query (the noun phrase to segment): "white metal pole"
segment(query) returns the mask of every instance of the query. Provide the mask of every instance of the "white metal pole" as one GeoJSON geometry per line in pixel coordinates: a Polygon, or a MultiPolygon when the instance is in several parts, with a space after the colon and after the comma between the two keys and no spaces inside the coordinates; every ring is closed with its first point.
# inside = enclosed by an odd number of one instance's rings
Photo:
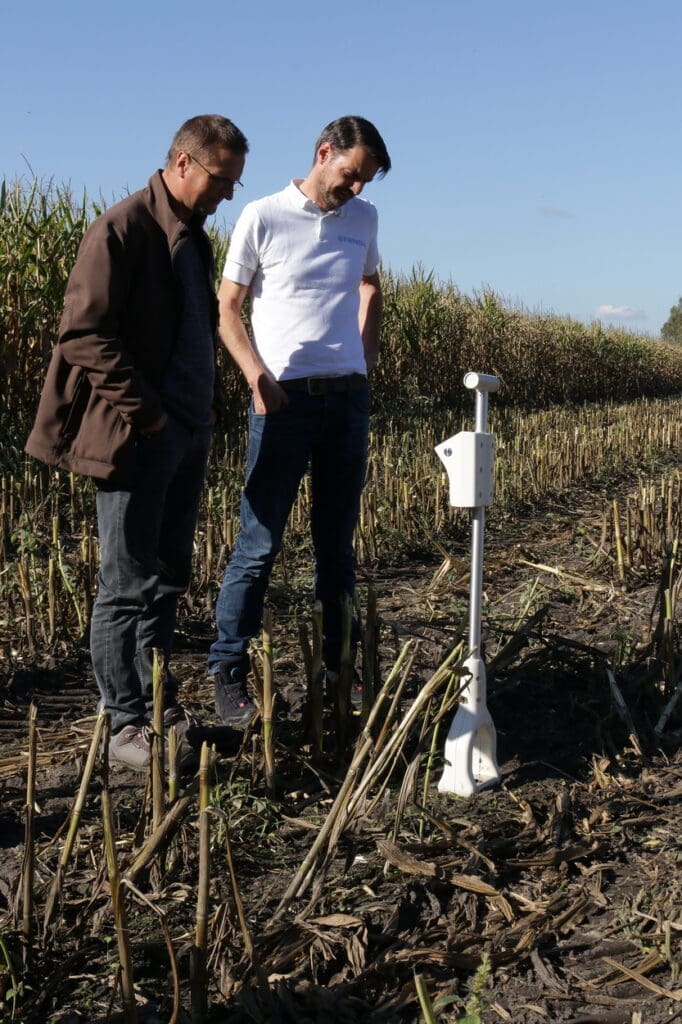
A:
{"type": "MultiPolygon", "coordinates": [[[[473,509],[471,534],[472,542],[472,562],[470,587],[469,634],[470,653],[480,652],[481,632],[481,620],[483,593],[483,562],[484,550],[485,506],[482,505],[473,509]]],[[[475,433],[488,433],[488,392],[480,390],[476,386],[475,407],[475,433]]]]}

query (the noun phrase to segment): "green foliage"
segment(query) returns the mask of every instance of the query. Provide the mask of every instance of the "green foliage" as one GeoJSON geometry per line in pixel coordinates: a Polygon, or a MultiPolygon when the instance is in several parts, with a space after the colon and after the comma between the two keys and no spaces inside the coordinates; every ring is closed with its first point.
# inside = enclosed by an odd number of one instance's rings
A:
{"type": "Polygon", "coordinates": [[[682,345],[682,296],[675,305],[671,308],[669,318],[664,324],[661,329],[661,337],[669,343],[682,345]]]}
{"type": "Polygon", "coordinates": [[[0,187],[0,372],[4,401],[0,405],[0,435],[5,443],[11,438],[16,441],[26,433],[33,413],[50,353],[56,337],[66,283],[88,220],[86,198],[76,205],[68,189],[50,184],[44,186],[35,179],[29,187],[20,181],[10,185],[3,181],[0,187]]]}
{"type": "MultiPolygon", "coordinates": [[[[470,407],[470,397],[461,386],[464,373],[471,369],[499,374],[504,386],[495,403],[527,410],[592,401],[617,401],[679,393],[682,376],[682,350],[625,331],[513,308],[489,288],[465,297],[452,283],[440,283],[419,265],[407,276],[382,272],[385,304],[382,357],[372,376],[376,426],[383,430],[414,415],[427,419],[446,413],[452,418],[470,407]]],[[[83,233],[96,207],[85,200],[75,203],[67,189],[34,181],[0,186],[0,364],[5,400],[0,406],[0,437],[3,443],[4,469],[15,469],[34,414],[45,370],[57,334],[65,286],[83,233]]],[[[243,434],[246,385],[231,360],[221,353],[221,374],[227,401],[225,440],[228,448],[243,434]]],[[[230,241],[223,227],[211,227],[219,274],[230,241]]]]}
{"type": "MultiPolygon", "coordinates": [[[[468,981],[467,986],[469,996],[464,1007],[465,1015],[452,1020],[452,1024],[482,1024],[482,1015],[494,999],[491,987],[492,971],[489,954],[483,951],[481,962],[472,978],[468,981]]],[[[434,1010],[444,1010],[451,1002],[459,1001],[457,997],[448,996],[437,1001],[434,1006],[434,1010]]]]}

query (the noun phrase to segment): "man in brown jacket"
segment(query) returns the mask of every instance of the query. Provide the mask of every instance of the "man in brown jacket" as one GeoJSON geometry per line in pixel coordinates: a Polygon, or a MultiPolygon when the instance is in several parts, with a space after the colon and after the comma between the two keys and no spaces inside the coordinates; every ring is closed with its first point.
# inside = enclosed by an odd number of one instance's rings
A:
{"type": "MultiPolygon", "coordinates": [[[[249,144],[241,131],[229,120],[219,115],[202,115],[186,121],[174,136],[165,168],[152,176],[147,187],[111,207],[93,222],[84,237],[68,283],[57,342],[26,451],[50,464],[95,478],[101,561],[91,628],[91,660],[103,703],[111,718],[110,757],[130,767],[144,769],[149,761],[149,725],[152,648],[163,649],[168,669],[178,598],[189,586],[194,535],[214,416],[217,309],[212,251],[202,223],[239,185],[249,144]]],[[[177,680],[166,670],[166,726],[175,725],[183,737],[192,720],[177,702],[177,680]]],[[[181,751],[188,762],[194,752],[185,740],[181,751]]]]}

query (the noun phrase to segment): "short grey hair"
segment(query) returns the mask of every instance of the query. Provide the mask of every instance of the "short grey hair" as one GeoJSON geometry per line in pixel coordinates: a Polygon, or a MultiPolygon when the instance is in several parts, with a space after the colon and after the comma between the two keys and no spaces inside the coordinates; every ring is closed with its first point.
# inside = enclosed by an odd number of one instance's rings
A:
{"type": "Polygon", "coordinates": [[[174,136],[169,150],[167,160],[169,165],[180,151],[200,156],[208,156],[211,150],[218,146],[225,148],[237,155],[245,155],[249,150],[248,141],[239,128],[229,119],[220,115],[209,114],[194,116],[183,123],[174,136]]]}

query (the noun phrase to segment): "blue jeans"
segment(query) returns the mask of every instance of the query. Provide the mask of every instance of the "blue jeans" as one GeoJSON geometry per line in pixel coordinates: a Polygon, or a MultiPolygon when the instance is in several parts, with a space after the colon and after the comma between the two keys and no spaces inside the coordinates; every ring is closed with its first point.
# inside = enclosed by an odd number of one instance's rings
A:
{"type": "Polygon", "coordinates": [[[247,672],[249,642],[261,627],[264,600],[271,569],[281,547],[284,530],[302,478],[310,463],[312,500],[311,529],[315,560],[314,594],[322,601],[324,621],[324,657],[328,668],[338,668],[341,643],[341,598],[355,593],[355,561],[353,538],[366,471],[370,403],[368,386],[341,393],[310,395],[303,391],[288,392],[289,403],[276,414],[257,415],[250,406],[245,486],[241,501],[239,534],[218,596],[216,614],[218,636],[210,651],[209,670],[215,674],[223,663],[247,672]]]}
{"type": "MultiPolygon", "coordinates": [[[[167,662],[171,653],[178,597],[186,591],[190,581],[194,534],[210,444],[211,428],[189,429],[170,416],[160,433],[137,440],[135,478],[130,489],[123,490],[105,482],[99,485],[97,496],[97,517],[101,552],[98,593],[93,608],[91,628],[91,655],[94,672],[105,709],[110,713],[112,731],[145,718],[151,703],[152,647],[161,648],[167,662]]],[[[170,673],[167,678],[166,704],[174,702],[177,683],[170,673]]]]}

